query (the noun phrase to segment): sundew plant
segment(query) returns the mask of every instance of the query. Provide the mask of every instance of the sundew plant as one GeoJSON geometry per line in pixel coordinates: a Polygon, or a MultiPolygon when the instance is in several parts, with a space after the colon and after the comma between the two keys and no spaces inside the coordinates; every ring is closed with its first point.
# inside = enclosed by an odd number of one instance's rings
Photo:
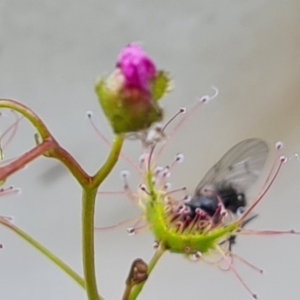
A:
{"type": "MultiPolygon", "coordinates": [[[[121,156],[129,162],[138,175],[139,182],[136,187],[129,183],[127,170],[122,172],[123,190],[114,195],[124,194],[141,209],[141,214],[127,230],[130,236],[146,229],[153,234],[154,254],[149,263],[139,258],[133,260],[128,275],[124,274],[123,300],[137,299],[153,270],[163,254],[168,251],[196,262],[200,261],[212,264],[221,269],[231,271],[249,294],[256,300],[257,296],[250,288],[233,265],[237,259],[258,272],[263,272],[234,252],[233,245],[237,236],[257,234],[261,235],[298,234],[295,230],[277,231],[266,230],[260,231],[248,229],[248,223],[256,217],[254,210],[271,186],[286,159],[281,153],[282,143],[277,143],[273,150],[274,161],[266,180],[257,196],[250,201],[246,201],[244,193],[258,178],[263,168],[269,152],[272,152],[264,141],[255,138],[247,139],[234,146],[211,169],[196,188],[194,194],[189,195],[184,186],[172,188],[169,175],[185,160],[183,153],[174,153],[174,159],[162,165],[161,154],[184,121],[200,107],[217,96],[218,91],[214,86],[212,96],[202,96],[191,109],[179,108],[171,119],[166,120],[160,102],[164,95],[171,90],[168,73],[158,69],[154,62],[138,44],[131,43],[120,51],[115,68],[108,77],[97,80],[95,89],[101,107],[114,133],[114,138],[111,142],[103,136],[93,122],[92,113],[87,113],[92,125],[110,148],[107,158],[95,174],[89,175],[66,149],[61,146],[41,119],[28,107],[14,100],[0,98],[0,107],[4,113],[10,115],[13,121],[1,129],[1,137],[0,196],[19,193],[20,189],[7,184],[11,175],[22,169],[39,156],[57,160],[65,166],[81,187],[82,211],[81,225],[82,231],[82,258],[83,274],[79,274],[17,225],[12,216],[0,216],[0,224],[6,227],[19,236],[49,259],[68,276],[79,284],[86,292],[87,299],[92,300],[108,299],[97,285],[95,265],[94,234],[96,229],[94,225],[95,205],[96,197],[101,198],[101,194],[98,190],[102,183],[109,175],[121,156]],[[35,143],[31,150],[16,158],[4,157],[18,127],[28,120],[36,130],[35,143]],[[122,152],[122,147],[128,138],[132,140],[142,149],[138,161],[122,152]]],[[[1,251],[9,250],[9,245],[5,245],[1,251]]]]}

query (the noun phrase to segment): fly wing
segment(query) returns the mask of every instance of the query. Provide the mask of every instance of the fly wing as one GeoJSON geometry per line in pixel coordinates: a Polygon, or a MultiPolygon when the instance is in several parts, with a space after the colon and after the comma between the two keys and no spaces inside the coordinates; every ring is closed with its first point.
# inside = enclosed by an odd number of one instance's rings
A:
{"type": "Polygon", "coordinates": [[[195,195],[200,195],[203,188],[209,186],[214,189],[218,189],[218,187],[229,185],[243,192],[247,190],[251,186],[252,186],[259,176],[265,164],[268,153],[268,147],[266,143],[259,139],[251,138],[253,139],[247,139],[239,143],[230,149],[208,172],[198,185],[195,191],[195,195]]]}

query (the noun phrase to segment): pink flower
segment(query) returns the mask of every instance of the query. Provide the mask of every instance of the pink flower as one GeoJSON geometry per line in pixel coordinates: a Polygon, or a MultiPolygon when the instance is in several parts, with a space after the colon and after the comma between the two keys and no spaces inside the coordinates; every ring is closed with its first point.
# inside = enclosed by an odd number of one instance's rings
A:
{"type": "Polygon", "coordinates": [[[132,43],[122,49],[118,57],[116,66],[120,69],[124,77],[125,81],[125,86],[128,88],[135,88],[140,89],[147,92],[150,92],[149,84],[155,77],[157,71],[154,63],[138,44],[132,43]]]}
{"type": "Polygon", "coordinates": [[[169,89],[169,79],[167,73],[161,70],[157,70],[156,66],[152,60],[143,50],[139,44],[131,43],[121,50],[118,56],[115,69],[108,77],[99,79],[96,83],[95,90],[99,99],[100,104],[113,129],[116,134],[143,132],[148,130],[153,123],[162,121],[163,116],[163,110],[157,101],[164,96],[169,89]]]}

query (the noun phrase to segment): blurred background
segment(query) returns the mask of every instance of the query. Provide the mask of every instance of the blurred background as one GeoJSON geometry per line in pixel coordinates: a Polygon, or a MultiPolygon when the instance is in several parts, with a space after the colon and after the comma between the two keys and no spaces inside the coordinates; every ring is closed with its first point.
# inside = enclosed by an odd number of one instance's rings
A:
{"type": "MultiPolygon", "coordinates": [[[[260,216],[248,227],[259,229],[300,229],[300,163],[294,154],[300,151],[300,4],[299,0],[281,1],[272,0],[176,1],[120,1],[22,0],[0,1],[0,97],[13,98],[31,107],[45,122],[58,141],[75,156],[83,167],[91,174],[97,170],[110,150],[95,134],[86,117],[86,110],[93,110],[95,123],[110,140],[114,136],[99,108],[93,85],[98,75],[106,75],[113,69],[119,49],[133,40],[140,42],[159,67],[170,72],[174,81],[174,90],[162,101],[168,119],[182,106],[191,107],[200,96],[213,93],[211,85],[219,87],[219,97],[203,107],[184,124],[164,152],[161,163],[168,164],[179,151],[185,153],[185,161],[172,175],[173,187],[187,186],[190,193],[212,165],[234,144],[249,137],[257,137],[266,140],[270,146],[270,160],[261,180],[249,193],[249,201],[257,194],[275,155],[274,144],[279,140],[284,142],[284,152],[289,158],[276,181],[256,210],[260,216]]],[[[0,215],[14,215],[16,224],[25,230],[81,273],[80,226],[80,189],[74,179],[55,160],[39,158],[6,182],[22,188],[22,195],[2,198],[0,204],[0,215]]],[[[0,252],[0,299],[10,300],[65,299],[80,300],[87,299],[82,289],[43,256],[6,228],[0,227],[0,242],[5,246],[0,252]]],[[[261,299],[298,299],[300,294],[300,236],[285,235],[272,237],[252,236],[238,237],[235,252],[265,270],[263,276],[237,261],[235,265],[246,282],[261,299]]],[[[252,298],[231,272],[222,272],[213,266],[201,262],[191,263],[179,255],[167,253],[161,260],[149,279],[139,299],[224,299],[239,300],[252,298]]],[[[129,238],[125,225],[112,230],[96,231],[97,278],[101,294],[107,299],[121,299],[125,280],[131,263],[137,256],[148,262],[153,253],[151,233],[147,232],[129,238]]],[[[139,215],[140,211],[123,196],[107,196],[97,199],[96,226],[108,226],[139,215]]],[[[23,119],[21,127],[6,153],[7,157],[15,157],[34,146],[33,128],[23,119]]],[[[120,190],[122,186],[119,174],[121,170],[131,168],[126,161],[121,160],[101,190],[120,190]]],[[[123,151],[137,160],[140,150],[137,143],[128,141],[123,151]]],[[[8,111],[5,118],[11,118],[8,111]]]]}

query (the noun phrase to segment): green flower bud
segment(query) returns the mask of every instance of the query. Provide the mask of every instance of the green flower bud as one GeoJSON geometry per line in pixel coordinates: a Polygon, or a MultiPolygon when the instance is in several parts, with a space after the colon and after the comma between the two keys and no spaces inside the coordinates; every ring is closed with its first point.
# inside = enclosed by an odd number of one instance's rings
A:
{"type": "Polygon", "coordinates": [[[163,110],[158,104],[158,100],[165,94],[168,89],[169,84],[169,80],[166,74],[162,71],[157,71],[156,66],[139,45],[133,44],[129,44],[121,52],[117,61],[116,67],[112,74],[106,78],[102,78],[96,82],[95,89],[99,99],[100,104],[113,129],[116,134],[135,132],[148,129],[153,123],[161,121],[163,117],[163,110]]]}

